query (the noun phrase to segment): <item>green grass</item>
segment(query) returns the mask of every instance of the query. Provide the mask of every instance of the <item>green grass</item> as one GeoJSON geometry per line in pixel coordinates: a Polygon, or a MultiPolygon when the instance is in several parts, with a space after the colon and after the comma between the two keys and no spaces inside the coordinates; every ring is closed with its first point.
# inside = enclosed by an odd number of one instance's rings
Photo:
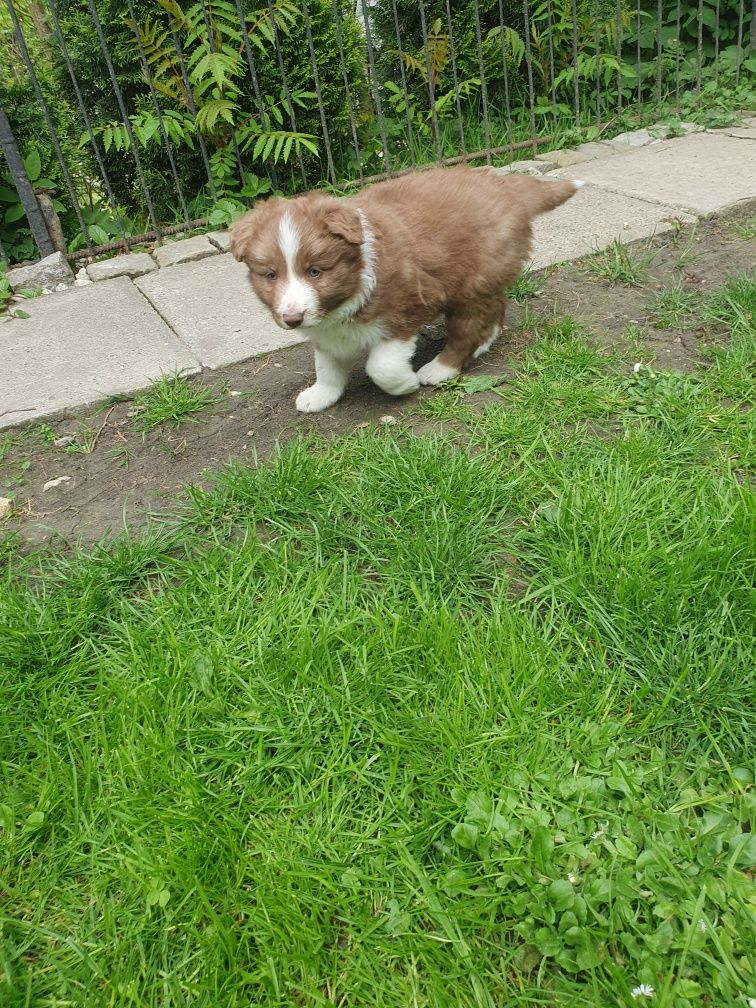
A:
{"type": "Polygon", "coordinates": [[[738,236],[744,240],[753,240],[756,236],[756,215],[749,220],[736,225],[736,232],[738,236]]]}
{"type": "Polygon", "coordinates": [[[13,292],[6,274],[7,267],[7,263],[3,261],[0,261],[0,311],[2,311],[10,300],[13,292]]]}
{"type": "Polygon", "coordinates": [[[654,326],[659,329],[666,329],[683,328],[700,324],[704,321],[702,312],[703,296],[697,292],[687,292],[678,287],[667,291],[663,291],[653,298],[648,306],[654,326]]]}
{"type": "Polygon", "coordinates": [[[228,465],[210,490],[193,489],[180,515],[156,531],[66,556],[11,554],[0,600],[0,708],[3,712],[0,860],[4,1006],[349,1006],[453,1008],[633,1005],[639,984],[654,987],[654,1006],[743,1005],[754,991],[753,786],[753,500],[745,475],[754,460],[754,422],[748,411],[756,331],[746,310],[755,286],[740,278],[721,295],[720,323],[729,333],[700,372],[685,377],[642,369],[629,380],[612,368],[573,319],[529,316],[532,341],[496,401],[481,413],[450,387],[436,397],[455,419],[454,427],[420,437],[399,426],[370,428],[341,439],[300,438],[258,466],[228,465]]]}
{"type": "Polygon", "coordinates": [[[639,286],[647,279],[650,266],[655,257],[655,253],[636,249],[630,249],[620,241],[616,239],[611,245],[590,257],[586,262],[587,269],[596,276],[612,284],[624,284],[630,286],[639,286]]]}
{"type": "Polygon", "coordinates": [[[221,395],[215,390],[189,380],[182,376],[169,377],[164,376],[142,395],[135,399],[135,414],[132,420],[133,429],[140,432],[149,431],[168,421],[176,426],[189,419],[194,419],[195,415],[207,407],[220,401],[221,395]]]}
{"type": "Polygon", "coordinates": [[[521,303],[535,297],[538,292],[543,288],[545,281],[544,276],[535,276],[528,266],[517,279],[509,292],[509,296],[513,301],[521,303]]]}

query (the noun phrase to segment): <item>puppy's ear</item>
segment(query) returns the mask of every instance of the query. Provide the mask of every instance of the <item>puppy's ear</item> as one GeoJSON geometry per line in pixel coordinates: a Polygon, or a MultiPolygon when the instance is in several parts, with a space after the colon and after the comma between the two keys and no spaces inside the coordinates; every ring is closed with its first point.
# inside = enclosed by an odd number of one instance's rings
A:
{"type": "Polygon", "coordinates": [[[242,262],[249,257],[252,245],[262,230],[266,219],[273,205],[278,201],[274,198],[267,200],[261,201],[255,205],[253,209],[240,218],[230,228],[230,251],[236,260],[242,262]]]}
{"type": "Polygon", "coordinates": [[[350,206],[336,204],[333,208],[328,210],[325,217],[326,226],[330,233],[343,239],[353,245],[361,245],[364,240],[362,223],[359,213],[350,206]]]}
{"type": "Polygon", "coordinates": [[[230,250],[236,261],[243,262],[249,254],[249,249],[257,233],[259,218],[259,213],[258,209],[253,209],[235,222],[230,228],[230,250]]]}

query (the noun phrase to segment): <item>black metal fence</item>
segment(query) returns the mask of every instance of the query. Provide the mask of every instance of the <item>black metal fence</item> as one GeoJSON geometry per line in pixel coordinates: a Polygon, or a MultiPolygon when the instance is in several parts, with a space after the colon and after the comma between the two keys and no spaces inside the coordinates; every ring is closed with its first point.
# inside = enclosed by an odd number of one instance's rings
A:
{"type": "Polygon", "coordinates": [[[0,259],[21,260],[62,250],[73,259],[132,246],[196,228],[224,226],[261,195],[328,185],[337,191],[431,163],[510,161],[552,147],[598,138],[645,122],[709,116],[712,123],[756,96],[756,0],[503,0],[364,0],[356,5],[337,0],[124,0],[0,0],[0,142],[8,167],[0,165],[0,259]]]}

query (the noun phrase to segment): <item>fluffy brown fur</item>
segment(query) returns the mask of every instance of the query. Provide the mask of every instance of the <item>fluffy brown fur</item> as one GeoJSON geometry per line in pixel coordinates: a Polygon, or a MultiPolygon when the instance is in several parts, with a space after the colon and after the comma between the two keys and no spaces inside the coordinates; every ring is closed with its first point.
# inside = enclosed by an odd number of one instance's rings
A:
{"type": "MultiPolygon", "coordinates": [[[[281,245],[281,222],[284,216],[295,226],[299,241],[295,259],[295,274],[314,291],[311,308],[299,324],[309,328],[314,344],[327,351],[328,328],[338,315],[340,307],[358,301],[366,283],[366,255],[374,253],[373,276],[369,291],[355,311],[337,319],[340,326],[375,324],[385,340],[412,340],[421,326],[444,316],[448,339],[437,361],[447,370],[458,373],[478,350],[491,343],[503,321],[508,292],[530,256],[532,218],[564,203],[579,187],[567,180],[541,180],[518,174],[501,175],[491,171],[457,168],[429,170],[376,184],[349,198],[334,198],[316,191],[290,200],[274,198],[262,203],[233,226],[231,244],[233,255],[248,265],[253,289],[280,325],[292,325],[281,314],[292,305],[289,271],[281,245]]],[[[299,319],[299,307],[289,318],[299,319]]]]}

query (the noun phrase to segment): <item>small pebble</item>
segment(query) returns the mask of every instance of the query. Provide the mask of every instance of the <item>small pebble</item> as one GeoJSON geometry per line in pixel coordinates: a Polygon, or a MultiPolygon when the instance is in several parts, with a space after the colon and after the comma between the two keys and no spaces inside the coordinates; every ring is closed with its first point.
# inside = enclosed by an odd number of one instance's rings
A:
{"type": "Polygon", "coordinates": [[[0,497],[0,520],[4,518],[8,515],[11,510],[13,505],[13,501],[9,498],[5,497],[0,497]]]}
{"type": "Polygon", "coordinates": [[[70,482],[72,478],[69,476],[63,476],[47,481],[43,486],[43,492],[44,492],[70,482]]]}
{"type": "Polygon", "coordinates": [[[392,425],[397,423],[396,417],[389,415],[384,415],[379,418],[379,422],[385,425],[392,425]]]}
{"type": "Polygon", "coordinates": [[[62,292],[67,290],[68,289],[68,285],[64,283],[60,283],[54,288],[55,292],[62,292]]]}
{"type": "Polygon", "coordinates": [[[75,435],[66,435],[58,438],[53,442],[54,446],[60,448],[65,447],[73,443],[76,439],[75,435]]]}
{"type": "Polygon", "coordinates": [[[633,373],[638,374],[641,369],[642,365],[640,362],[636,362],[633,366],[633,373]]]}
{"type": "Polygon", "coordinates": [[[243,394],[239,391],[235,390],[229,390],[228,394],[232,397],[238,397],[242,395],[243,394]]]}

